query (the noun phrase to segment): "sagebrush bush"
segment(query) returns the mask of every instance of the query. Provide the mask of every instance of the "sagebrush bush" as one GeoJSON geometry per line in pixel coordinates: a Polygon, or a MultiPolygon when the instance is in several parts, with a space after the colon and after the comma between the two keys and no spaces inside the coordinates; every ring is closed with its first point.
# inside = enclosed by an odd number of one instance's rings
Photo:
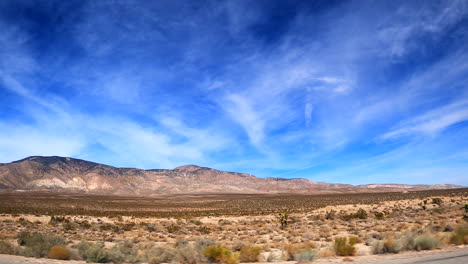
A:
{"type": "Polygon", "coordinates": [[[70,251],[66,248],[61,246],[53,246],[49,251],[47,255],[47,257],[51,259],[64,260],[69,260],[71,255],[70,251]]]}
{"type": "Polygon", "coordinates": [[[315,256],[315,254],[312,249],[302,249],[294,255],[294,260],[299,263],[301,263],[310,262],[314,260],[315,256]]]}
{"type": "Polygon", "coordinates": [[[124,240],[113,247],[111,249],[107,250],[107,254],[110,261],[114,263],[134,263],[138,262],[137,254],[137,250],[134,246],[133,242],[132,242],[128,240],[124,240]]]}
{"type": "Polygon", "coordinates": [[[217,243],[211,239],[204,238],[198,240],[193,244],[184,243],[180,243],[180,246],[175,248],[174,259],[175,261],[183,264],[204,263],[208,261],[208,259],[205,255],[204,252],[206,248],[217,243]]]}
{"type": "Polygon", "coordinates": [[[381,240],[376,240],[371,243],[372,250],[374,254],[395,253],[399,253],[402,249],[402,245],[400,240],[397,240],[392,237],[381,240]]]}
{"type": "Polygon", "coordinates": [[[30,257],[45,257],[53,246],[64,246],[66,241],[61,237],[43,234],[38,232],[34,233],[25,232],[21,232],[18,236],[18,244],[24,247],[20,253],[25,256],[30,257]]]}
{"type": "Polygon", "coordinates": [[[458,245],[467,244],[468,244],[468,224],[457,227],[456,229],[455,229],[450,238],[450,243],[458,245]]]}
{"type": "Polygon", "coordinates": [[[240,262],[257,262],[262,249],[260,248],[262,247],[254,246],[243,246],[242,248],[241,246],[239,258],[240,262]]]}
{"type": "Polygon", "coordinates": [[[1,240],[0,241],[0,254],[2,254],[17,255],[19,252],[19,248],[16,246],[7,241],[1,240]]]}
{"type": "Polygon", "coordinates": [[[140,254],[140,259],[142,262],[146,262],[150,264],[171,263],[175,256],[175,249],[172,248],[160,247],[152,245],[148,245],[139,248],[141,253],[140,254]]]}
{"type": "Polygon", "coordinates": [[[334,246],[335,254],[339,256],[351,256],[355,255],[356,251],[356,248],[348,242],[348,238],[346,237],[337,237],[336,239],[335,237],[334,246]]]}
{"type": "Polygon", "coordinates": [[[363,241],[363,240],[356,236],[353,236],[349,237],[349,243],[352,245],[359,244],[357,243],[362,243],[363,241]]]}
{"type": "Polygon", "coordinates": [[[415,249],[418,250],[428,250],[437,248],[441,248],[443,245],[443,243],[438,239],[434,237],[426,235],[423,235],[416,237],[414,242],[415,244],[415,249]]]}
{"type": "Polygon", "coordinates": [[[103,244],[99,243],[95,244],[83,241],[77,245],[78,249],[78,252],[81,257],[88,262],[105,263],[112,261],[107,251],[103,248],[103,244]]]}
{"type": "Polygon", "coordinates": [[[205,248],[203,252],[210,262],[229,264],[235,264],[239,262],[239,254],[235,253],[219,244],[214,244],[216,245],[211,245],[205,248]]]}

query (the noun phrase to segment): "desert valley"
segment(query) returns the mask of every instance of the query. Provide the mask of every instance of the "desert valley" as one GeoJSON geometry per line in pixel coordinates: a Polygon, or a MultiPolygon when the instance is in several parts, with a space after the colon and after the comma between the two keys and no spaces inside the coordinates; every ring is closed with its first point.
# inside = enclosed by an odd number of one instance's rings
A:
{"type": "Polygon", "coordinates": [[[312,182],[304,179],[262,179],[248,174],[225,172],[189,165],[170,170],[146,170],[118,168],[71,158],[35,156],[0,166],[0,206],[1,246],[0,253],[49,258],[83,260],[90,262],[136,263],[192,263],[219,262],[227,264],[242,262],[271,262],[294,261],[299,262],[357,260],[374,256],[412,251],[449,249],[468,243],[468,188],[451,185],[370,185],[358,186],[312,182]]]}

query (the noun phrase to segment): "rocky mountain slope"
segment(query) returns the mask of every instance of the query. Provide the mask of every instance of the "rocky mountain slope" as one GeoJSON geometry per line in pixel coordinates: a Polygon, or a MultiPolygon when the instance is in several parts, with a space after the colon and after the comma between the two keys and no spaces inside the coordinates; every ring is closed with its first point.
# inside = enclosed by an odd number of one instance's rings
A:
{"type": "Polygon", "coordinates": [[[160,169],[146,170],[131,168],[119,168],[78,159],[54,156],[50,157],[32,156],[21,160],[0,165],[0,189],[9,190],[42,190],[121,195],[158,195],[184,193],[324,193],[357,192],[398,191],[451,188],[461,187],[454,185],[405,185],[391,184],[385,185],[377,184],[356,186],[344,184],[335,184],[316,182],[305,179],[259,178],[248,174],[222,171],[193,165],[185,165],[172,170],[160,169]]]}

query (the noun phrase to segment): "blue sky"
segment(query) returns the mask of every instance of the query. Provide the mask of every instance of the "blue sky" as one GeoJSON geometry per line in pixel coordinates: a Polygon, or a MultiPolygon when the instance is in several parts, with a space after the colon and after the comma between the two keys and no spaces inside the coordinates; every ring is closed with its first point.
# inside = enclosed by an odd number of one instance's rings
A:
{"type": "Polygon", "coordinates": [[[375,183],[451,183],[468,185],[468,1],[220,1],[35,1],[7,0],[0,3],[0,162],[8,162],[32,155],[50,155],[69,156],[122,167],[171,168],[186,164],[195,164],[224,170],[250,173],[262,177],[302,177],[317,181],[358,184],[375,183]]]}

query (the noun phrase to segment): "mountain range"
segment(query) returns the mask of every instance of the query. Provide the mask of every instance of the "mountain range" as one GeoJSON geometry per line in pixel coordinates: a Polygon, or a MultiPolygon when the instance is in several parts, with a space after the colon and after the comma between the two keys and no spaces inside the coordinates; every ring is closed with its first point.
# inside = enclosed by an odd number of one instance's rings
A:
{"type": "Polygon", "coordinates": [[[426,185],[381,184],[355,185],[317,182],[300,178],[289,179],[268,177],[262,178],[243,173],[221,171],[210,168],[188,165],[178,167],[174,169],[153,169],[147,170],[132,168],[121,168],[73,158],[53,156],[48,157],[40,156],[32,156],[24,159],[8,163],[0,164],[0,190],[9,191],[19,190],[24,191],[57,191],[71,193],[86,193],[112,195],[154,196],[170,194],[209,193],[296,193],[305,194],[366,192],[405,191],[459,188],[464,186],[446,184],[426,185]]]}

